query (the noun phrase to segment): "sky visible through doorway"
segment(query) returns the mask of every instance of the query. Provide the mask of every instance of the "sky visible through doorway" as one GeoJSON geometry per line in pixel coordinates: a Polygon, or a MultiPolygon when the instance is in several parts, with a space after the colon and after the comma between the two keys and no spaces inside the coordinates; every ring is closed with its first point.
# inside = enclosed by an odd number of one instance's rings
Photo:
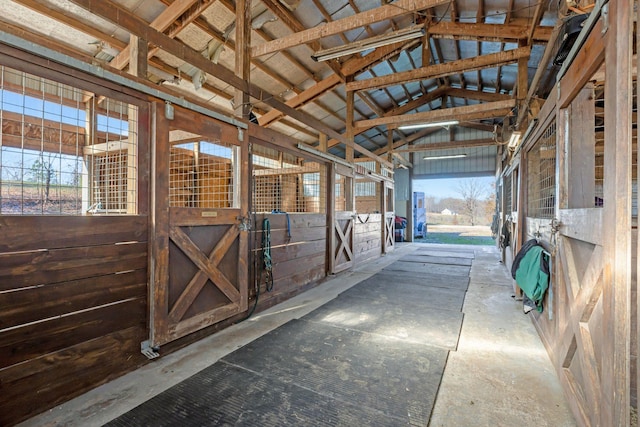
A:
{"type": "Polygon", "coordinates": [[[451,198],[459,198],[461,197],[457,189],[461,181],[470,180],[478,181],[483,188],[486,187],[487,191],[489,194],[494,191],[492,185],[495,181],[495,177],[475,177],[473,178],[452,178],[440,179],[418,180],[413,180],[413,191],[425,193],[426,197],[432,196],[438,199],[451,198]]]}

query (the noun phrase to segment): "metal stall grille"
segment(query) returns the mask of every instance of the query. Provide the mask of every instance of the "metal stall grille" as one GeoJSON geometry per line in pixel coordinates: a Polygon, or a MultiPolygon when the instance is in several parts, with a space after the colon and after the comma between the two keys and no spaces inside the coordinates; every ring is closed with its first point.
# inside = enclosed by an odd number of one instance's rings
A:
{"type": "Polygon", "coordinates": [[[504,206],[504,214],[509,215],[513,212],[512,205],[512,173],[503,177],[503,185],[505,197],[504,206]]]}
{"type": "Polygon", "coordinates": [[[335,211],[346,211],[347,206],[346,195],[346,190],[347,179],[344,175],[336,174],[335,179],[335,211]]]}
{"type": "Polygon", "coordinates": [[[381,201],[380,186],[378,182],[364,178],[356,178],[355,187],[356,212],[361,213],[379,213],[381,208],[381,201]]]}
{"type": "MultiPolygon", "coordinates": [[[[595,154],[595,190],[594,201],[596,207],[602,207],[604,203],[603,184],[604,186],[604,151],[605,125],[604,84],[595,87],[595,90],[595,154]]],[[[632,214],[635,219],[638,213],[637,198],[638,187],[637,184],[637,164],[638,158],[637,143],[632,146],[632,171],[633,175],[632,186],[632,214]]],[[[637,133],[637,92],[636,88],[637,82],[633,81],[633,108],[632,123],[634,134],[637,133]]]]}
{"type": "Polygon", "coordinates": [[[3,66],[0,70],[0,121],[2,125],[0,136],[0,214],[33,215],[133,214],[137,212],[137,107],[102,96],[3,66]]]}
{"type": "Polygon", "coordinates": [[[326,208],[326,186],[325,169],[319,163],[306,160],[288,153],[266,147],[254,145],[252,155],[252,174],[253,178],[252,205],[253,212],[270,212],[274,211],[306,213],[323,213],[326,208]]]}
{"type": "Polygon", "coordinates": [[[556,124],[554,120],[544,132],[540,139],[538,140],[528,154],[528,216],[536,218],[554,218],[556,194],[555,177],[556,153],[556,124]]]}
{"type": "Polygon", "coordinates": [[[233,208],[238,206],[235,188],[239,185],[238,178],[234,172],[240,148],[218,142],[206,141],[183,142],[173,145],[171,149],[170,172],[170,207],[222,208],[233,208]]]}
{"type": "Polygon", "coordinates": [[[603,186],[604,182],[604,138],[605,134],[604,99],[604,84],[595,87],[595,115],[594,119],[595,141],[595,188],[594,201],[596,207],[602,207],[604,204],[603,186]]]}
{"type": "MultiPolygon", "coordinates": [[[[356,212],[361,213],[379,213],[381,208],[381,189],[378,182],[361,176],[356,175],[355,188],[355,204],[356,212]]],[[[358,162],[356,165],[358,170],[360,168],[376,173],[376,161],[368,161],[366,162],[358,162]]]]}

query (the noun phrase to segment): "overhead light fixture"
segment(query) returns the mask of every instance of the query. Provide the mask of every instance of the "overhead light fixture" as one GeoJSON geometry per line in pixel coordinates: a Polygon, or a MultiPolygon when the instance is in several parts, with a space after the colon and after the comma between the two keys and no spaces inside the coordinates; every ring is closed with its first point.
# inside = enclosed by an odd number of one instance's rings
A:
{"type": "Polygon", "coordinates": [[[519,142],[522,135],[520,131],[514,131],[511,135],[508,144],[508,148],[513,149],[517,146],[519,142]]]}
{"type": "Polygon", "coordinates": [[[448,121],[436,122],[431,123],[427,123],[408,125],[399,126],[398,129],[401,130],[405,130],[418,129],[432,127],[446,127],[459,124],[459,120],[452,120],[448,121]]]}
{"type": "Polygon", "coordinates": [[[318,62],[326,61],[332,59],[361,52],[366,50],[373,49],[394,43],[413,39],[424,35],[424,26],[414,26],[405,29],[372,37],[345,45],[318,51],[312,55],[312,59],[318,62]]]}
{"type": "Polygon", "coordinates": [[[426,156],[422,158],[425,160],[429,160],[446,159],[463,158],[467,156],[466,152],[461,154],[440,155],[432,156],[426,156]]]}

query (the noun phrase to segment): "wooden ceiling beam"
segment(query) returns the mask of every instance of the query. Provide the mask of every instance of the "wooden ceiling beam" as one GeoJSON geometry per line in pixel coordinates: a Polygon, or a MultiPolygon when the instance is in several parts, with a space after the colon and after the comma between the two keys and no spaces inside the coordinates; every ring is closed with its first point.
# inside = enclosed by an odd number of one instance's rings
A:
{"type": "Polygon", "coordinates": [[[487,102],[492,102],[506,100],[513,98],[509,95],[496,93],[492,93],[480,91],[458,88],[451,88],[451,87],[446,90],[448,96],[459,98],[470,99],[487,102]]]}
{"type": "MultiPolygon", "coordinates": [[[[360,57],[348,60],[342,67],[342,73],[344,76],[355,74],[381,61],[390,56],[391,57],[414,43],[395,43],[395,44],[382,47],[379,48],[364,57],[360,57]]],[[[342,77],[336,74],[333,74],[308,89],[301,92],[296,96],[285,103],[293,108],[299,107],[313,101],[342,82],[342,77]]],[[[260,126],[267,126],[285,115],[277,110],[271,110],[259,119],[260,126]]]]}
{"type": "Polygon", "coordinates": [[[404,114],[373,119],[358,121],[354,123],[354,128],[368,128],[381,125],[394,126],[400,126],[406,124],[413,124],[423,122],[433,122],[456,119],[461,121],[500,117],[507,116],[516,105],[516,101],[512,99],[504,101],[499,101],[488,103],[435,110],[420,113],[410,114],[404,114]]]}
{"type": "Polygon", "coordinates": [[[97,30],[94,26],[86,24],[65,14],[63,11],[53,7],[47,2],[40,0],[14,0],[15,2],[35,11],[43,15],[51,18],[66,25],[92,36],[99,40],[109,44],[113,47],[122,50],[127,46],[127,43],[121,41],[110,35],[97,30]]]}
{"type": "MultiPolygon", "coordinates": [[[[334,21],[312,28],[299,31],[287,36],[256,46],[252,47],[252,57],[257,57],[289,48],[302,44],[306,44],[320,39],[329,36],[349,31],[371,24],[422,10],[447,3],[451,0],[398,0],[394,4],[386,5],[350,16],[339,20],[334,21]]],[[[273,0],[262,0],[269,8],[269,3],[280,3],[273,0]]]]}
{"type": "MultiPolygon", "coordinates": [[[[291,30],[297,33],[305,31],[306,29],[294,15],[291,11],[278,0],[261,0],[273,14],[291,30]]],[[[322,49],[322,46],[318,40],[307,40],[296,44],[307,44],[312,50],[317,51],[322,49]]],[[[330,67],[336,74],[340,75],[340,67],[335,61],[329,61],[325,64],[330,67]]],[[[282,39],[278,39],[269,41],[258,46],[263,46],[266,44],[275,43],[282,39]]],[[[251,57],[262,56],[260,55],[255,55],[252,49],[251,57]]]]}
{"type": "MultiPolygon", "coordinates": [[[[430,128],[426,128],[414,133],[409,136],[394,142],[393,145],[392,150],[394,150],[405,145],[408,145],[415,141],[434,133],[438,132],[441,129],[430,128]]],[[[383,155],[389,152],[389,147],[386,146],[374,152],[379,155],[383,155]]],[[[394,130],[397,131],[397,129],[394,130]]]]}
{"type": "MultiPolygon", "coordinates": [[[[168,28],[181,16],[199,0],[177,0],[161,12],[159,16],[152,21],[149,26],[163,33],[168,28]]],[[[125,68],[129,62],[131,45],[127,45],[110,63],[111,66],[121,70],[125,68]]],[[[175,37],[189,23],[187,22],[174,31],[169,37],[175,37]]],[[[151,57],[159,50],[157,49],[149,49],[148,56],[151,57]]],[[[207,6],[213,4],[216,0],[207,0],[207,6]]],[[[195,19],[198,15],[193,14],[193,19],[195,19]]]]}
{"type": "MultiPolygon", "coordinates": [[[[334,74],[290,99],[286,101],[286,105],[295,108],[308,104],[323,94],[332,89],[342,82],[341,77],[334,74]]],[[[259,118],[259,124],[262,126],[267,126],[276,120],[284,116],[284,113],[278,110],[274,109],[259,118]]]]}
{"type": "Polygon", "coordinates": [[[397,153],[408,152],[417,152],[446,149],[465,148],[472,148],[496,145],[498,144],[495,140],[486,138],[484,139],[480,139],[457,141],[449,141],[433,142],[417,145],[402,149],[394,149],[393,151],[397,153]]]}
{"type": "MultiPolygon", "coordinates": [[[[413,100],[403,105],[388,111],[389,112],[384,113],[383,117],[402,115],[436,99],[446,94],[446,88],[444,86],[443,88],[439,88],[427,94],[413,100]]],[[[354,136],[358,135],[372,128],[377,127],[374,125],[367,127],[354,128],[354,136]]],[[[337,139],[328,140],[328,147],[332,147],[340,143],[337,139]]]]}
{"type": "Polygon", "coordinates": [[[419,80],[432,79],[470,71],[498,66],[516,62],[521,58],[525,58],[530,55],[531,47],[523,47],[506,51],[443,63],[408,71],[375,78],[355,81],[346,84],[346,91],[366,90],[370,90],[419,80]]]}
{"type": "Polygon", "coordinates": [[[254,98],[282,111],[294,119],[350,146],[359,152],[378,161],[385,166],[393,166],[390,162],[374,154],[370,151],[347,139],[342,135],[321,121],[310,115],[292,108],[280,101],[272,94],[238,77],[231,71],[222,66],[208,60],[198,52],[178,41],[171,38],[147,25],[142,19],[110,0],[103,0],[99,2],[91,0],[69,0],[96,15],[111,22],[159,47],[170,54],[200,69],[238,89],[244,91],[254,98]]]}
{"type": "MultiPolygon", "coordinates": [[[[530,27],[527,25],[507,24],[466,23],[442,21],[429,26],[429,33],[431,37],[436,38],[476,41],[507,42],[515,42],[528,38],[530,27]]],[[[553,27],[543,27],[537,26],[533,32],[532,41],[538,44],[548,43],[551,37],[553,27]]]]}

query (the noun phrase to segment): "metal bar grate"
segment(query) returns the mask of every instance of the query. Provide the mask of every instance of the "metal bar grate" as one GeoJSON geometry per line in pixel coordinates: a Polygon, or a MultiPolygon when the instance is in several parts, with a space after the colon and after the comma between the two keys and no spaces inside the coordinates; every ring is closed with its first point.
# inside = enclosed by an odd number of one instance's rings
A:
{"type": "Polygon", "coordinates": [[[528,216],[536,218],[553,218],[555,211],[556,192],[555,177],[556,153],[556,123],[554,120],[544,132],[540,138],[531,149],[528,155],[528,216]]]}
{"type": "Polygon", "coordinates": [[[137,107],[106,97],[6,67],[0,67],[0,121],[2,130],[0,134],[0,215],[70,215],[97,214],[133,214],[137,212],[137,107]]]}
{"type": "Polygon", "coordinates": [[[176,144],[171,147],[169,202],[171,207],[218,208],[235,208],[237,197],[234,196],[239,189],[238,184],[234,182],[234,170],[238,166],[237,161],[239,148],[216,141],[215,142],[203,140],[176,144]]]}
{"type": "Polygon", "coordinates": [[[270,212],[277,210],[285,212],[312,213],[323,213],[326,208],[326,187],[325,168],[316,162],[312,162],[288,153],[266,147],[254,145],[252,156],[252,176],[253,180],[252,205],[253,212],[270,212]]]}

